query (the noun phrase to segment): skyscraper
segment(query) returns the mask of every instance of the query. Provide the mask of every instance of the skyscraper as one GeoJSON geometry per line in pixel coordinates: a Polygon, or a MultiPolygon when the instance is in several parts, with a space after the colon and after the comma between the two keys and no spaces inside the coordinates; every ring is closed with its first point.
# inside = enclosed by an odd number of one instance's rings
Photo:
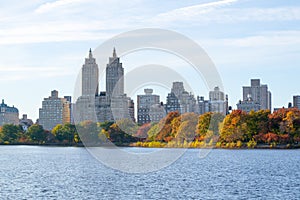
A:
{"type": "MultiPolygon", "coordinates": [[[[109,57],[109,61],[106,67],[106,93],[107,99],[110,104],[111,114],[112,112],[112,118],[111,120],[115,121],[126,118],[130,119],[134,121],[135,121],[134,117],[135,116],[131,114],[134,113],[134,104],[130,97],[126,97],[128,96],[124,93],[124,69],[123,67],[119,57],[117,57],[116,49],[114,47],[112,57],[109,57]]],[[[96,101],[97,107],[97,105],[101,105],[102,103],[98,101],[96,101]]],[[[97,116],[99,120],[99,118],[101,114],[99,111],[97,116]]]]}
{"type": "Polygon", "coordinates": [[[122,63],[120,63],[120,58],[118,57],[117,56],[115,48],[113,50],[113,56],[111,57],[109,57],[109,62],[106,67],[106,94],[109,96],[120,96],[124,94],[124,68],[122,67],[122,63]]]}
{"type": "Polygon", "coordinates": [[[89,57],[85,59],[85,63],[82,67],[82,96],[94,96],[98,94],[98,87],[99,75],[98,64],[97,66],[96,61],[93,57],[91,49],[90,49],[89,53],[89,57]]]}
{"type": "Polygon", "coordinates": [[[81,96],[76,100],[76,104],[74,106],[74,112],[73,112],[76,122],[79,122],[88,120],[96,122],[97,121],[96,117],[95,108],[95,98],[98,94],[99,90],[98,85],[99,87],[99,71],[98,66],[96,62],[96,60],[93,56],[90,48],[88,58],[85,58],[85,62],[82,67],[81,72],[81,80],[82,86],[81,84],[82,91],[81,96]]]}
{"type": "Polygon", "coordinates": [[[74,111],[75,117],[77,123],[88,120],[96,122],[113,121],[125,118],[130,118],[134,121],[134,105],[132,100],[124,94],[124,69],[119,57],[117,57],[116,51],[114,48],[112,57],[109,57],[109,61],[106,67],[106,91],[101,91],[99,95],[98,90],[98,77],[99,79],[98,70],[98,66],[95,59],[94,59],[90,49],[89,58],[85,60],[85,64],[82,69],[82,89],[83,87],[82,95],[77,99],[74,111]],[[85,81],[90,79],[93,81],[85,81]]]}

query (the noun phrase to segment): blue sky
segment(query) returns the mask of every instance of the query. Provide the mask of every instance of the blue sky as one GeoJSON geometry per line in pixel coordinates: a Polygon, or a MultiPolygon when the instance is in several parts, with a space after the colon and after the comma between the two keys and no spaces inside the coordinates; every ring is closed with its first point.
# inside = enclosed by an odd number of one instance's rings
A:
{"type": "MultiPolygon", "coordinates": [[[[222,78],[225,91],[229,96],[229,102],[235,109],[235,105],[242,96],[242,85],[250,85],[250,78],[261,78],[262,82],[268,85],[273,97],[273,107],[281,107],[292,101],[292,96],[300,93],[299,81],[300,67],[300,1],[258,0],[185,0],[166,0],[162,1],[142,0],[121,1],[113,0],[108,1],[96,0],[61,0],[53,1],[35,0],[19,1],[15,0],[9,1],[1,0],[0,8],[0,98],[5,99],[7,104],[14,105],[19,108],[20,114],[27,113],[29,117],[34,119],[38,118],[38,109],[41,105],[42,100],[50,95],[50,91],[54,89],[58,90],[60,96],[73,94],[76,78],[90,47],[94,49],[104,41],[123,32],[141,28],[160,28],[172,30],[185,35],[196,42],[204,49],[214,62],[222,78]]],[[[207,98],[207,90],[199,88],[199,93],[207,98]]],[[[132,62],[129,58],[124,59],[124,68],[132,62]]]]}

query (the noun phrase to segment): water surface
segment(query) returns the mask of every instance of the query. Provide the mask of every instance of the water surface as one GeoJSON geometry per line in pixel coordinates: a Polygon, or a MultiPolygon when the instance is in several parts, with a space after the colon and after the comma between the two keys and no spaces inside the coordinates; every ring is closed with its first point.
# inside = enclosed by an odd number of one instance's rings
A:
{"type": "MultiPolygon", "coordinates": [[[[181,158],[171,165],[156,172],[144,174],[130,174],[111,169],[102,164],[91,156],[84,148],[68,147],[13,146],[0,146],[0,199],[300,199],[300,150],[213,150],[205,158],[199,159],[199,149],[189,149],[181,158]]],[[[129,151],[146,152],[150,149],[133,148],[129,151]]]]}

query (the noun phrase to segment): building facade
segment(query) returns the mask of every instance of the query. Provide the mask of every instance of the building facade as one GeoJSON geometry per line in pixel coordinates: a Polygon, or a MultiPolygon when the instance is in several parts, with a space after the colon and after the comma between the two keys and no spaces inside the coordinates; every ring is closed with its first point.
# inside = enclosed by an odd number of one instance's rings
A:
{"type": "Polygon", "coordinates": [[[96,59],[94,58],[93,57],[91,49],[90,49],[88,58],[85,59],[85,62],[82,67],[82,96],[94,96],[98,94],[98,90],[99,72],[98,66],[96,63],[96,59]]]}
{"type": "Polygon", "coordinates": [[[205,100],[203,96],[198,96],[197,99],[197,104],[198,108],[197,113],[201,115],[207,112],[210,112],[210,105],[209,100],[205,100]]]}
{"type": "Polygon", "coordinates": [[[252,100],[251,96],[249,93],[247,100],[242,101],[240,100],[237,105],[237,109],[240,110],[242,110],[248,113],[252,110],[255,111],[259,111],[261,107],[259,103],[252,100]]]}
{"type": "Polygon", "coordinates": [[[23,131],[27,132],[28,128],[32,125],[33,125],[33,121],[30,119],[28,119],[27,114],[23,114],[22,118],[19,120],[19,125],[22,127],[23,131]]]}
{"type": "Polygon", "coordinates": [[[45,130],[51,130],[58,124],[63,124],[70,123],[70,102],[65,98],[59,98],[58,95],[58,91],[54,90],[52,91],[51,92],[51,96],[50,96],[42,101],[42,108],[39,109],[39,124],[42,125],[45,130]]]}
{"type": "Polygon", "coordinates": [[[218,86],[214,88],[214,91],[210,91],[209,94],[209,110],[210,112],[221,113],[221,114],[226,115],[228,112],[228,96],[223,94],[225,93],[221,91],[220,90],[218,86]]]}
{"type": "Polygon", "coordinates": [[[258,109],[262,109],[264,110],[268,109],[271,110],[271,93],[268,89],[268,86],[265,84],[261,84],[260,79],[251,79],[251,85],[249,86],[244,86],[243,89],[243,100],[241,101],[242,105],[243,103],[247,104],[249,95],[254,103],[255,104],[259,104],[260,108],[258,109]]]}
{"type": "Polygon", "coordinates": [[[191,112],[195,112],[197,111],[196,104],[196,100],[192,94],[185,91],[183,84],[183,82],[173,82],[171,93],[168,93],[167,100],[165,107],[167,113],[175,111],[177,111],[182,114],[184,113],[191,112]]]}
{"type": "Polygon", "coordinates": [[[2,103],[0,105],[0,126],[3,126],[5,124],[11,124],[18,125],[19,123],[19,113],[18,109],[13,106],[11,107],[4,103],[4,100],[2,100],[2,103]]]}
{"type": "Polygon", "coordinates": [[[115,48],[113,50],[113,56],[111,57],[109,57],[109,62],[106,67],[106,94],[109,96],[123,96],[124,94],[124,69],[122,65],[122,63],[120,63],[120,58],[118,57],[117,56],[115,48]]]}
{"type": "Polygon", "coordinates": [[[161,104],[160,103],[160,99],[159,95],[157,95],[153,94],[153,89],[144,89],[145,94],[141,95],[137,95],[137,120],[138,124],[143,124],[155,121],[158,121],[164,117],[164,115],[159,108],[161,104]]]}
{"type": "MultiPolygon", "coordinates": [[[[96,89],[96,93],[92,93],[93,90],[89,93],[82,91],[82,95],[76,100],[74,115],[76,123],[88,120],[96,122],[115,121],[125,118],[131,118],[134,122],[134,104],[132,100],[124,93],[124,69],[119,57],[117,57],[116,51],[114,48],[112,57],[109,57],[109,61],[106,67],[106,91],[102,91],[98,94],[98,83],[99,79],[98,70],[98,66],[95,59],[92,54],[91,49],[89,53],[89,57],[85,60],[85,65],[83,65],[82,70],[82,85],[85,80],[94,79],[92,81],[97,87],[91,89],[96,89]],[[89,73],[84,73],[84,71],[93,71],[97,74],[96,76],[89,73]],[[86,63],[92,63],[88,66],[86,63]],[[92,68],[88,70],[84,68],[92,68]]],[[[85,88],[83,84],[81,88],[85,88]]]]}
{"type": "Polygon", "coordinates": [[[300,95],[296,95],[294,96],[293,97],[293,107],[295,107],[299,109],[300,109],[300,95]]]}

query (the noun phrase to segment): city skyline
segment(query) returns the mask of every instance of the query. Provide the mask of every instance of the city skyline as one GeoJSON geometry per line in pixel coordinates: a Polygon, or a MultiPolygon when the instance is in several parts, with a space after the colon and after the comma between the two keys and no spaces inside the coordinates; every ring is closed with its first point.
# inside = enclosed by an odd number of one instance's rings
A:
{"type": "MultiPolygon", "coordinates": [[[[212,95],[216,95],[222,100],[222,104],[226,102],[227,106],[227,110],[229,106],[233,110],[243,110],[247,112],[251,110],[257,111],[261,109],[259,105],[257,109],[254,107],[249,110],[244,110],[244,108],[238,108],[237,104],[238,105],[243,101],[239,100],[238,99],[237,103],[234,108],[233,105],[229,105],[227,104],[228,96],[226,93],[226,101],[223,100],[225,100],[224,96],[224,92],[219,90],[218,86],[216,86],[213,91],[209,91],[208,95],[199,95],[195,94],[198,100],[197,106],[201,107],[200,102],[205,101],[209,102],[213,100],[219,100],[217,99],[212,99],[212,95]],[[205,97],[209,97],[209,100],[205,100],[205,97]]],[[[299,95],[295,94],[297,95],[292,95],[291,101],[289,101],[287,105],[286,105],[281,106],[287,108],[291,106],[299,108],[299,95]]],[[[135,112],[136,122],[138,122],[138,113],[139,107],[138,103],[140,97],[146,95],[142,93],[138,93],[133,100],[133,103],[135,103],[134,108],[135,112]]],[[[174,89],[174,85],[182,84],[182,86],[180,87],[184,87],[183,82],[174,81],[173,83],[172,81],[173,87],[170,91],[170,92],[175,94],[176,96],[173,96],[177,99],[179,95],[174,93],[173,89],[174,89]]],[[[28,114],[21,111],[20,112],[17,106],[16,108],[13,104],[11,108],[13,108],[17,110],[19,115],[19,120],[21,120],[20,116],[26,116],[26,119],[28,114]]],[[[252,102],[252,100],[251,96],[247,96],[248,92],[243,91],[242,96],[245,102],[250,97],[252,102]]],[[[167,95],[163,95],[166,96],[165,100],[160,100],[159,102],[164,104],[162,105],[166,105],[168,104],[168,100],[170,93],[167,95]]],[[[225,108],[220,109],[223,111],[204,110],[204,112],[200,112],[201,109],[199,110],[200,114],[204,114],[206,112],[219,112],[223,113],[225,108]]],[[[148,91],[152,94],[153,90],[152,88],[146,87],[142,89],[144,90],[144,92],[148,91]]],[[[71,96],[64,96],[63,100],[64,99],[69,98],[68,102],[71,103],[75,103],[78,99],[73,102],[71,102],[71,98],[74,98],[71,96]]],[[[260,79],[250,79],[251,83],[251,87],[252,86],[252,82],[256,82],[260,83],[260,79]]],[[[55,89],[51,91],[51,95],[49,98],[54,95],[53,94],[53,93],[58,93],[59,92],[55,89]]],[[[269,109],[272,112],[282,107],[271,107],[271,110],[269,109]]],[[[107,92],[105,91],[99,91],[101,92],[95,94],[95,97],[100,95],[101,96],[103,92],[107,92]]],[[[164,107],[166,113],[167,113],[173,110],[168,111],[168,107],[164,107]]],[[[32,118],[32,120],[37,121],[41,120],[37,117],[36,119],[32,118]]],[[[162,94],[156,94],[159,100],[162,94]]],[[[94,59],[91,55],[91,50],[88,57],[94,59]]],[[[248,88],[250,86],[240,86],[244,89],[244,88],[248,88]]],[[[185,91],[184,88],[183,89],[185,93],[189,94],[189,91],[185,91]]],[[[42,108],[43,107],[39,108],[39,112],[40,114],[42,108]]],[[[4,106],[4,100],[6,99],[2,99],[2,103],[4,106]]],[[[48,98],[42,98],[45,99],[41,102],[43,102],[48,98]]],[[[260,85],[262,86],[266,86],[269,84],[264,84],[266,85],[260,85]]],[[[183,111],[183,113],[188,112],[190,111],[183,111]]],[[[98,92],[98,88],[97,86],[96,91],[98,92]]],[[[74,117],[69,114],[71,118],[74,117]]],[[[93,64],[97,65],[97,62],[93,64]]],[[[177,111],[181,112],[181,111],[177,109],[177,111]]],[[[197,100],[193,97],[195,101],[197,100]]],[[[115,50],[114,48],[114,52],[115,54],[115,50]]],[[[55,94],[57,97],[55,98],[59,97],[55,94]]],[[[132,97],[128,97],[129,99],[132,97]]],[[[263,111],[265,108],[262,109],[263,111]]],[[[196,111],[191,111],[194,112],[196,111]]]]}
{"type": "MultiPolygon", "coordinates": [[[[158,7],[154,2],[143,0],[129,2],[118,2],[84,1],[80,0],[74,1],[59,0],[51,2],[44,1],[8,2],[2,2],[0,18],[1,23],[0,56],[0,84],[1,98],[11,105],[15,105],[20,110],[20,114],[27,113],[29,118],[38,119],[38,110],[41,106],[42,99],[54,89],[65,95],[73,95],[75,81],[82,64],[82,58],[86,57],[88,48],[94,49],[104,41],[122,32],[135,29],[149,27],[168,29],[181,33],[195,41],[204,48],[215,64],[223,81],[225,94],[229,94],[229,104],[235,108],[238,100],[242,98],[242,85],[247,85],[250,79],[259,78],[269,86],[273,100],[272,107],[282,107],[293,101],[293,96],[300,93],[297,76],[300,71],[299,60],[300,42],[299,38],[300,2],[290,1],[226,0],[213,1],[209,0],[192,1],[165,1],[158,7]],[[135,17],[136,12],[140,13],[139,17],[135,17]],[[103,12],[97,11],[100,6],[103,12]],[[79,16],[78,13],[86,13],[79,16]],[[117,9],[118,15],[114,14],[117,9]]],[[[145,62],[147,65],[155,60],[160,64],[165,57],[149,58],[144,54],[139,60],[133,59],[134,55],[120,55],[124,66],[131,66],[145,62]]],[[[179,65],[169,60],[167,64],[179,68],[179,65]]],[[[207,91],[200,87],[202,91],[197,94],[207,96],[207,91]]]]}

